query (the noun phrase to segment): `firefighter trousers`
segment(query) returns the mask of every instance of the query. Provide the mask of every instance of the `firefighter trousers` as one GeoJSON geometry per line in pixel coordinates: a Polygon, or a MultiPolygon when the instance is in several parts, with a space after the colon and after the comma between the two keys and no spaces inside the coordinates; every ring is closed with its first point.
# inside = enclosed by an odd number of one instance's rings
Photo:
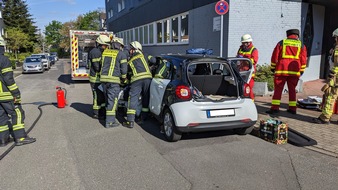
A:
{"type": "Polygon", "coordinates": [[[322,99],[325,101],[323,103],[322,112],[320,116],[319,116],[322,120],[327,122],[331,120],[330,119],[333,113],[333,110],[335,102],[338,96],[338,88],[333,86],[329,93],[324,95],[326,97],[322,99]]]}
{"type": "Polygon", "coordinates": [[[99,116],[104,116],[105,114],[105,99],[104,92],[102,91],[98,88],[101,83],[90,83],[93,95],[93,104],[92,108],[93,110],[93,114],[99,116]]]}
{"type": "Polygon", "coordinates": [[[150,96],[149,91],[150,84],[152,79],[150,78],[146,78],[148,79],[142,79],[135,81],[132,84],[131,82],[130,88],[128,102],[127,117],[127,121],[131,122],[135,121],[135,116],[138,103],[140,95],[141,97],[142,95],[142,112],[144,113],[148,113],[149,111],[149,100],[150,96]]]}
{"type": "Polygon", "coordinates": [[[120,91],[120,85],[116,83],[103,83],[104,89],[104,93],[106,97],[106,126],[108,123],[108,125],[116,122],[116,112],[118,104],[118,98],[120,91]]]}
{"type": "Polygon", "coordinates": [[[281,99],[283,88],[284,90],[285,83],[287,83],[288,90],[289,96],[289,100],[288,109],[294,111],[296,111],[297,107],[296,92],[296,87],[298,83],[299,79],[299,77],[297,76],[275,76],[274,79],[274,94],[272,98],[272,103],[271,110],[279,110],[279,108],[281,103],[281,99]]]}
{"type": "Polygon", "coordinates": [[[6,142],[11,134],[14,139],[18,139],[26,137],[27,135],[25,131],[24,124],[25,115],[24,111],[21,106],[22,105],[14,105],[13,101],[8,101],[10,102],[0,102],[0,139],[2,143],[6,142]],[[9,121],[10,117],[12,122],[10,123],[9,121]]]}

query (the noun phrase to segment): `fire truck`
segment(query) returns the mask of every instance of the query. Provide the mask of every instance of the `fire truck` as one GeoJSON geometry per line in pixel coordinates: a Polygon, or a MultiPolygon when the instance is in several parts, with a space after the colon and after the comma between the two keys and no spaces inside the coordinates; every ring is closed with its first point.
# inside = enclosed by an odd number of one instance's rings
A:
{"type": "Polygon", "coordinates": [[[70,30],[70,34],[71,60],[71,76],[72,80],[89,80],[89,66],[90,62],[88,58],[89,53],[96,45],[96,38],[100,35],[106,35],[111,38],[110,39],[114,38],[114,36],[113,32],[97,31],[75,30],[70,30]]]}

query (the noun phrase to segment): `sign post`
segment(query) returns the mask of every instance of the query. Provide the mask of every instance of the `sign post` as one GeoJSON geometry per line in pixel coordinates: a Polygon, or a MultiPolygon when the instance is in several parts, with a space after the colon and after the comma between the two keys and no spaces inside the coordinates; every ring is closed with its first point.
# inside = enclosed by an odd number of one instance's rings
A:
{"type": "Polygon", "coordinates": [[[221,0],[217,2],[215,6],[215,10],[217,14],[221,16],[221,30],[220,34],[221,32],[220,41],[220,57],[224,56],[223,55],[223,15],[227,13],[229,9],[229,7],[228,3],[224,0],[221,0]]]}

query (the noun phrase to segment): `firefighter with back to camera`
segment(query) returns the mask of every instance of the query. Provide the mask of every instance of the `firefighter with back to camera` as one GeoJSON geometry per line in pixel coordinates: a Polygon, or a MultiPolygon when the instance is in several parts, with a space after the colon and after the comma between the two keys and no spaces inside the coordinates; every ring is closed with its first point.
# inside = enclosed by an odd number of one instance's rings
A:
{"type": "Polygon", "coordinates": [[[338,80],[337,82],[338,72],[338,27],[337,29],[333,31],[333,36],[335,39],[336,44],[334,49],[333,52],[333,66],[329,73],[328,80],[327,78],[327,83],[323,86],[321,90],[324,92],[324,99],[325,101],[323,102],[322,111],[321,115],[317,118],[313,118],[313,122],[315,123],[322,124],[330,124],[330,119],[333,113],[333,110],[335,102],[338,96],[338,80]]]}
{"type": "Polygon", "coordinates": [[[90,74],[89,79],[92,91],[93,97],[93,118],[98,119],[104,119],[105,115],[105,100],[104,93],[99,89],[100,83],[101,85],[100,78],[101,62],[102,56],[102,52],[109,47],[110,43],[110,39],[108,36],[104,35],[100,35],[96,40],[96,47],[91,50],[89,54],[90,66],[90,74]]]}
{"type": "Polygon", "coordinates": [[[102,82],[105,96],[106,98],[106,117],[105,128],[117,127],[121,124],[116,120],[116,112],[118,104],[118,96],[120,92],[120,87],[121,83],[125,83],[127,80],[127,57],[125,53],[121,51],[123,44],[122,40],[117,39],[113,39],[112,44],[112,49],[107,49],[103,52],[102,57],[102,62],[101,77],[100,81],[102,82]]]}
{"type": "Polygon", "coordinates": [[[142,95],[142,104],[141,119],[145,120],[149,112],[149,89],[152,78],[152,74],[150,69],[148,63],[152,64],[156,64],[156,58],[150,55],[144,54],[142,51],[142,45],[138,41],[134,41],[130,43],[130,59],[128,62],[128,72],[130,71],[131,75],[130,84],[130,89],[128,101],[127,117],[127,121],[122,124],[129,128],[133,128],[134,126],[136,110],[138,102],[140,95],[142,95]]]}
{"type": "Polygon", "coordinates": [[[5,43],[4,39],[0,36],[0,98],[0,146],[6,146],[10,141],[10,133],[12,136],[17,146],[33,143],[37,140],[28,136],[26,132],[24,123],[25,115],[24,111],[21,106],[21,96],[18,87],[15,82],[13,74],[12,66],[8,58],[4,56],[4,49],[5,43]],[[11,118],[11,123],[8,122],[9,118],[9,114],[11,118]]]}
{"type": "Polygon", "coordinates": [[[271,114],[275,114],[279,112],[281,102],[281,98],[282,92],[286,82],[288,87],[289,97],[289,102],[287,112],[292,114],[296,114],[297,108],[296,89],[300,76],[302,76],[306,67],[307,61],[307,51],[306,47],[299,38],[300,33],[298,29],[291,29],[286,31],[287,38],[279,42],[274,49],[271,59],[271,70],[274,74],[274,88],[275,88],[273,96],[270,110],[266,111],[266,113],[271,114]]]}

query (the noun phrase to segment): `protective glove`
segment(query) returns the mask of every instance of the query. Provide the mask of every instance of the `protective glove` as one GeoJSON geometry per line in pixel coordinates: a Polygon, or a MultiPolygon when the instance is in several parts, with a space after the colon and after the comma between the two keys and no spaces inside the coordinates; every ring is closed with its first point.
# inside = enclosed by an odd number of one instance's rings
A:
{"type": "Polygon", "coordinates": [[[325,84],[321,89],[321,90],[324,94],[328,94],[331,92],[332,86],[331,88],[329,84],[325,84]]]}
{"type": "Polygon", "coordinates": [[[15,105],[20,104],[21,104],[21,98],[19,97],[14,97],[14,104],[17,104],[15,105]]]}

